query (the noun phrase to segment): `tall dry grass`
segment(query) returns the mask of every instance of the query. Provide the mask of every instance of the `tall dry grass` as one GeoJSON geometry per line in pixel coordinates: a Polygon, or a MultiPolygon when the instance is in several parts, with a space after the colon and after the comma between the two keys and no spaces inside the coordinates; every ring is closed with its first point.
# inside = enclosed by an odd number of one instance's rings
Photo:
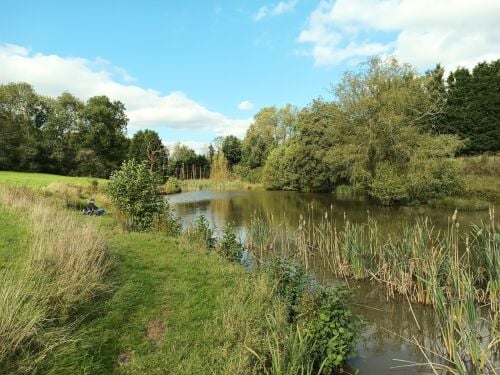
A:
{"type": "Polygon", "coordinates": [[[15,213],[26,217],[30,225],[30,243],[22,262],[19,266],[5,269],[0,272],[0,368],[8,369],[15,372],[30,372],[41,361],[49,355],[52,349],[72,339],[70,331],[72,326],[82,318],[79,309],[108,288],[104,277],[112,265],[104,240],[95,228],[89,223],[83,223],[55,203],[49,203],[28,190],[0,187],[0,204],[15,213]]]}

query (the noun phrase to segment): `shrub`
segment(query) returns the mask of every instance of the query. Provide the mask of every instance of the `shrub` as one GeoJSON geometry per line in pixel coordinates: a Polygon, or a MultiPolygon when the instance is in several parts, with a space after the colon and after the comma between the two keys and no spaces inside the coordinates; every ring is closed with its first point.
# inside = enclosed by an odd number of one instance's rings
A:
{"type": "Polygon", "coordinates": [[[192,240],[199,241],[209,250],[214,249],[215,247],[215,240],[213,231],[208,221],[204,215],[200,215],[196,217],[196,218],[193,224],[188,228],[187,233],[187,237],[192,240]]]}
{"type": "Polygon", "coordinates": [[[269,270],[276,283],[276,292],[288,309],[288,319],[290,323],[296,323],[297,334],[303,335],[301,353],[308,355],[310,361],[314,363],[316,369],[323,373],[330,373],[341,370],[344,362],[355,354],[354,349],[359,335],[362,322],[360,318],[353,314],[348,305],[351,297],[350,293],[344,286],[324,287],[310,277],[302,266],[285,258],[277,258],[270,263],[269,270]]]}
{"type": "Polygon", "coordinates": [[[163,208],[162,200],[158,193],[158,188],[160,184],[160,179],[158,175],[150,171],[144,162],[140,164],[134,160],[130,160],[123,163],[120,169],[114,172],[111,176],[108,184],[107,189],[112,201],[120,211],[125,215],[127,229],[141,231],[150,229],[153,221],[154,215],[161,212],[163,208]]]}
{"type": "Polygon", "coordinates": [[[182,191],[179,180],[177,178],[173,177],[169,177],[165,185],[165,190],[166,194],[172,194],[179,193],[182,191]]]}
{"type": "Polygon", "coordinates": [[[350,292],[343,286],[338,286],[334,287],[319,287],[312,293],[307,295],[304,299],[302,305],[302,311],[304,322],[305,339],[310,343],[313,357],[316,357],[317,365],[321,366],[322,372],[327,374],[341,370],[343,365],[346,360],[352,358],[355,354],[355,346],[360,333],[361,325],[361,320],[355,316],[348,306],[350,298],[350,292]]]}
{"type": "Polygon", "coordinates": [[[244,252],[244,246],[237,240],[235,231],[233,226],[229,222],[224,228],[222,237],[219,244],[218,249],[219,253],[226,259],[232,262],[240,262],[244,252]]]}

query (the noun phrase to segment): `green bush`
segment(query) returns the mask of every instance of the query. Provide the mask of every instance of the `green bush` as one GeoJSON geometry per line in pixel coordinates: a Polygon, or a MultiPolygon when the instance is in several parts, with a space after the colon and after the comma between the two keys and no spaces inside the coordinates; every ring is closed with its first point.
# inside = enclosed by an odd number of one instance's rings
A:
{"type": "Polygon", "coordinates": [[[312,351],[311,354],[316,357],[317,365],[321,366],[322,373],[329,374],[335,371],[341,371],[343,364],[355,355],[355,346],[360,333],[362,323],[359,317],[355,316],[348,306],[351,294],[344,286],[328,287],[323,287],[319,286],[314,292],[309,294],[303,299],[301,317],[304,321],[305,338],[310,343],[312,351]]]}
{"type": "Polygon", "coordinates": [[[179,193],[182,191],[179,180],[177,178],[173,177],[169,177],[165,185],[165,190],[166,194],[172,194],[179,193]]]}
{"type": "Polygon", "coordinates": [[[222,237],[218,245],[218,250],[221,255],[226,259],[232,262],[240,262],[242,258],[244,251],[244,247],[236,237],[236,233],[232,224],[228,223],[224,226],[222,237]]]}
{"type": "Polygon", "coordinates": [[[199,215],[188,229],[186,234],[188,238],[192,240],[201,242],[209,250],[215,249],[215,240],[213,231],[208,221],[204,215],[199,215]]]}
{"type": "Polygon", "coordinates": [[[271,262],[269,266],[269,271],[272,277],[277,283],[276,288],[278,296],[285,302],[288,312],[288,319],[291,324],[298,320],[300,302],[306,290],[311,285],[312,279],[308,276],[304,267],[283,257],[278,257],[271,262]]]}
{"type": "Polygon", "coordinates": [[[129,230],[142,231],[150,229],[155,215],[161,212],[163,208],[163,201],[158,193],[158,189],[161,182],[160,177],[156,174],[150,171],[148,167],[143,163],[139,164],[134,160],[130,160],[123,163],[120,169],[114,172],[111,176],[107,187],[107,191],[110,196],[113,203],[125,217],[126,226],[129,230]]]}
{"type": "Polygon", "coordinates": [[[340,372],[345,361],[354,356],[356,343],[359,336],[362,323],[361,319],[352,312],[348,306],[351,296],[350,292],[343,286],[326,287],[319,284],[307,274],[306,270],[300,265],[285,258],[277,258],[270,263],[269,271],[276,283],[276,292],[288,309],[288,318],[290,323],[296,324],[297,334],[303,334],[303,343],[301,352],[308,357],[309,362],[314,362],[316,370],[322,373],[329,374],[333,372],[340,372]]]}

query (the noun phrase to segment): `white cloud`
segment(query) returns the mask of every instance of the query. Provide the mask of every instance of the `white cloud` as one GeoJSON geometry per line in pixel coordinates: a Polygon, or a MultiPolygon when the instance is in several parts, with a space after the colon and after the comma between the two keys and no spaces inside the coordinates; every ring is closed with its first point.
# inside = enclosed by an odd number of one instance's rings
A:
{"type": "Polygon", "coordinates": [[[254,105],[251,101],[247,100],[243,100],[245,101],[240,102],[238,106],[239,109],[242,110],[249,110],[253,108],[254,106],[254,105]]]}
{"type": "Polygon", "coordinates": [[[299,0],[290,0],[288,1],[281,1],[274,6],[264,6],[260,7],[257,13],[253,17],[254,21],[257,22],[264,18],[268,16],[277,16],[289,12],[293,11],[299,0]]]}
{"type": "Polygon", "coordinates": [[[174,91],[166,96],[155,90],[147,89],[130,83],[133,79],[124,69],[114,66],[109,62],[102,59],[90,60],[82,58],[64,57],[53,55],[35,54],[25,47],[14,45],[0,45],[0,83],[24,81],[32,84],[39,93],[51,96],[59,96],[62,92],[67,91],[84,100],[96,95],[106,95],[113,100],[120,100],[126,105],[129,122],[129,128],[157,128],[162,127],[181,130],[192,129],[213,131],[217,135],[224,135],[233,134],[237,136],[243,136],[252,119],[230,119],[220,113],[212,111],[191,99],[181,91],[174,91]]]}
{"type": "Polygon", "coordinates": [[[321,1],[316,9],[310,14],[306,26],[299,35],[298,42],[313,44],[310,52],[317,66],[333,65],[355,58],[364,58],[375,55],[386,54],[396,54],[402,61],[409,62],[420,68],[428,68],[439,62],[451,70],[459,65],[469,67],[482,60],[500,58],[500,1],[496,0],[369,0],[337,0],[336,2],[321,1]],[[376,41],[383,37],[384,42],[376,41]]]}
{"type": "Polygon", "coordinates": [[[169,152],[172,152],[173,148],[174,148],[175,144],[179,143],[183,145],[185,145],[194,150],[197,154],[202,155],[207,154],[208,152],[209,142],[187,141],[179,141],[177,142],[163,142],[166,147],[168,148],[169,152]]]}

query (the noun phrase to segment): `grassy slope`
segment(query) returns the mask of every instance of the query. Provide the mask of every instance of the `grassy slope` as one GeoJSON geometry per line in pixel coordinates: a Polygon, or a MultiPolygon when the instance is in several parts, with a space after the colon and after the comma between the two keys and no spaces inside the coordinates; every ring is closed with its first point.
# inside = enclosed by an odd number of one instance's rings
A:
{"type": "Polygon", "coordinates": [[[32,188],[39,188],[47,186],[53,182],[59,182],[79,186],[88,186],[92,180],[96,180],[101,183],[107,180],[101,179],[97,179],[89,177],[73,177],[39,173],[16,172],[4,171],[0,171],[0,184],[11,186],[22,186],[32,188]]]}
{"type": "Polygon", "coordinates": [[[124,234],[107,229],[108,236],[119,265],[115,272],[116,290],[110,299],[89,307],[89,312],[98,317],[80,328],[81,342],[70,348],[64,348],[63,353],[42,372],[78,371],[91,374],[107,374],[115,371],[134,374],[173,373],[180,374],[209,373],[214,364],[210,362],[212,347],[217,344],[217,322],[213,319],[227,307],[219,297],[227,293],[236,293],[237,279],[245,278],[241,268],[228,265],[213,253],[189,250],[174,239],[152,234],[124,234]],[[148,326],[155,325],[162,337],[162,322],[164,326],[164,339],[160,338],[158,344],[148,337],[148,326]],[[117,359],[120,355],[131,363],[120,366],[117,359]]]}
{"type": "MultiPolygon", "coordinates": [[[[245,330],[265,327],[263,300],[259,303],[251,302],[258,282],[239,266],[229,264],[214,253],[195,248],[181,239],[175,239],[156,234],[140,233],[122,233],[111,216],[99,217],[79,217],[80,220],[93,220],[103,233],[111,248],[116,265],[109,280],[114,289],[99,300],[83,308],[84,321],[75,328],[75,333],[79,340],[67,344],[57,349],[53,356],[39,365],[34,372],[40,374],[64,374],[68,373],[95,374],[123,373],[140,374],[171,373],[182,374],[205,373],[236,373],[239,365],[230,364],[240,357],[252,358],[248,351],[231,352],[236,343],[245,344],[258,351],[260,347],[245,337],[245,330]],[[236,332],[228,333],[223,321],[228,311],[234,308],[234,297],[246,288],[248,293],[242,295],[241,316],[248,315],[240,328],[236,323],[236,332]],[[149,331],[156,327],[156,339],[149,331]],[[246,324],[253,319],[260,322],[252,325],[246,324]]],[[[22,254],[28,232],[23,219],[3,210],[0,214],[0,224],[3,230],[0,235],[0,264],[12,269],[16,258],[13,254],[22,254]]],[[[69,181],[56,175],[30,176],[26,174],[8,173],[10,180],[8,184],[42,187],[53,182],[69,181]]]]}

